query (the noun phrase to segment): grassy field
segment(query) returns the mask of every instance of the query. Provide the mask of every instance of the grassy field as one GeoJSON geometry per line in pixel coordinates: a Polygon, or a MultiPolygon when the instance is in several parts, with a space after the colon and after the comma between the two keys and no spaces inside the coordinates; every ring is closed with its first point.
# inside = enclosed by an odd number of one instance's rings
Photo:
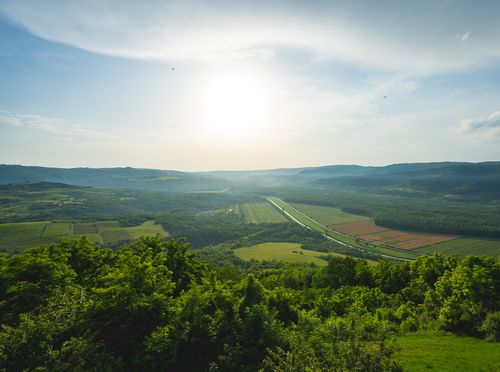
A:
{"type": "Polygon", "coordinates": [[[266,202],[265,203],[261,203],[243,204],[237,205],[234,209],[237,214],[242,217],[245,223],[253,223],[257,224],[262,223],[285,223],[289,221],[271,205],[266,202]]]}
{"type": "Polygon", "coordinates": [[[0,249],[6,251],[13,252],[38,245],[56,242],[62,239],[76,239],[86,236],[92,241],[103,244],[113,244],[124,241],[129,241],[137,238],[142,235],[150,236],[158,233],[162,234],[166,234],[161,225],[155,224],[155,221],[147,221],[140,225],[129,227],[121,227],[117,221],[103,221],[92,223],[58,223],[47,221],[41,222],[22,222],[16,223],[0,224],[0,249]]]}
{"type": "Polygon", "coordinates": [[[398,338],[398,342],[401,348],[398,357],[402,362],[404,371],[500,371],[500,343],[490,343],[475,338],[462,336],[430,335],[416,335],[410,334],[398,338]]]}
{"type": "Polygon", "coordinates": [[[366,243],[354,238],[337,233],[330,229],[281,200],[280,198],[270,197],[267,199],[276,204],[281,209],[290,215],[300,223],[312,229],[328,236],[350,246],[372,251],[378,253],[396,258],[411,259],[418,257],[419,253],[411,251],[398,250],[366,243]]]}
{"type": "Polygon", "coordinates": [[[290,203],[292,206],[317,221],[323,225],[328,226],[337,224],[341,224],[360,221],[369,220],[369,217],[362,216],[344,212],[341,209],[337,208],[322,206],[308,204],[294,203],[290,203]]]}
{"type": "MultiPolygon", "coordinates": [[[[253,259],[261,261],[268,260],[273,260],[300,263],[313,263],[319,266],[326,266],[327,261],[319,258],[319,256],[324,256],[325,253],[302,249],[301,244],[295,243],[272,242],[268,243],[263,243],[247,247],[238,248],[234,250],[235,255],[244,260],[249,260],[253,259]]],[[[344,256],[339,254],[334,253],[333,255],[340,256],[344,256]]]]}
{"type": "Polygon", "coordinates": [[[460,256],[465,256],[469,254],[496,256],[500,255],[500,239],[488,238],[467,238],[465,237],[454,240],[424,247],[416,249],[419,252],[428,253],[439,252],[445,254],[456,254],[460,256]]]}

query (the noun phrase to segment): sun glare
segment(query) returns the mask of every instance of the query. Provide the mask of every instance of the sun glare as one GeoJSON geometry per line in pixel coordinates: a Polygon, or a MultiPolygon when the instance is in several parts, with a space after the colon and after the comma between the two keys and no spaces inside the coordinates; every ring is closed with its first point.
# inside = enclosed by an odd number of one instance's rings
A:
{"type": "Polygon", "coordinates": [[[269,123],[271,107],[272,89],[270,81],[263,76],[253,71],[223,70],[213,74],[204,82],[200,91],[200,119],[203,127],[203,131],[217,139],[240,140],[254,137],[261,133],[269,123]]]}

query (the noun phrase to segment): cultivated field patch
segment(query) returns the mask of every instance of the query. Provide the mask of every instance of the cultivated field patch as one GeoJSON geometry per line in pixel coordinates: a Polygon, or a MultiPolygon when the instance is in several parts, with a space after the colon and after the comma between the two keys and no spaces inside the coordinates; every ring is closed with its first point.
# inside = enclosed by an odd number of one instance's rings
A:
{"type": "Polygon", "coordinates": [[[276,210],[273,206],[266,202],[262,203],[241,204],[234,207],[234,211],[241,217],[245,223],[285,223],[289,222],[281,213],[276,210]]]}
{"type": "Polygon", "coordinates": [[[462,237],[462,238],[431,245],[416,249],[417,252],[428,253],[439,252],[445,254],[455,254],[461,256],[465,256],[471,254],[477,255],[496,256],[500,256],[500,239],[490,238],[480,238],[462,237]]]}
{"type": "Polygon", "coordinates": [[[332,226],[333,229],[342,233],[364,240],[375,243],[388,245],[402,249],[407,249],[409,250],[429,245],[457,239],[458,237],[454,235],[442,234],[423,233],[411,232],[381,227],[374,224],[370,221],[361,221],[352,223],[342,224],[332,226]]]}
{"type": "Polygon", "coordinates": [[[353,222],[369,220],[369,218],[364,216],[358,215],[353,214],[345,212],[338,208],[298,203],[290,203],[293,207],[322,224],[322,225],[329,226],[337,224],[341,224],[353,222]]]}
{"type": "Polygon", "coordinates": [[[12,252],[39,245],[52,243],[64,239],[78,239],[84,236],[97,243],[104,244],[114,244],[132,240],[144,235],[151,236],[158,234],[166,234],[162,227],[151,220],[137,226],[127,227],[121,227],[118,221],[103,221],[88,223],[78,223],[56,222],[45,221],[39,222],[25,222],[0,224],[0,249],[6,251],[12,252]]]}

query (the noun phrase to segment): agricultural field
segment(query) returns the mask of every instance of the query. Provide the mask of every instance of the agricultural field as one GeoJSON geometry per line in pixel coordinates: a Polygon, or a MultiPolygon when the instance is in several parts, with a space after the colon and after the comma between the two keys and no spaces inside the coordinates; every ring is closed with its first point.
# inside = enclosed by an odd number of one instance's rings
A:
{"type": "Polygon", "coordinates": [[[262,223],[285,223],[290,222],[283,215],[276,210],[273,206],[266,202],[261,203],[255,203],[241,204],[234,207],[234,211],[242,218],[245,223],[253,223],[257,224],[262,223]]]}
{"type": "Polygon", "coordinates": [[[38,244],[42,244],[48,241],[43,238],[43,234],[46,229],[49,222],[45,221],[43,222],[24,222],[16,223],[0,224],[0,249],[8,249],[15,246],[16,250],[23,249],[38,244]]]}
{"type": "Polygon", "coordinates": [[[309,216],[320,223],[328,227],[332,225],[342,224],[346,223],[369,220],[369,218],[364,216],[358,215],[353,214],[345,212],[338,208],[298,203],[290,203],[293,207],[305,214],[309,216]]]}
{"type": "Polygon", "coordinates": [[[160,224],[156,224],[154,220],[149,220],[151,221],[147,221],[140,225],[131,227],[121,228],[125,230],[131,235],[134,240],[144,235],[149,236],[159,234],[165,235],[167,234],[164,230],[160,224]]]}
{"type": "MultiPolygon", "coordinates": [[[[326,266],[327,261],[318,257],[325,256],[325,253],[302,249],[301,244],[295,243],[274,242],[257,244],[252,246],[239,248],[234,250],[235,255],[244,260],[249,260],[254,259],[259,261],[270,260],[284,261],[298,263],[313,263],[319,266],[326,266]]],[[[331,255],[340,256],[344,256],[339,254],[334,253],[331,255]]]]}
{"type": "Polygon", "coordinates": [[[464,237],[458,239],[428,246],[416,249],[418,252],[427,253],[439,252],[445,254],[455,254],[461,256],[465,256],[469,254],[493,256],[497,256],[500,255],[500,239],[490,238],[480,238],[464,237]]]}
{"type": "Polygon", "coordinates": [[[408,250],[379,246],[365,242],[350,236],[339,233],[313,219],[280,199],[275,197],[269,197],[268,200],[276,206],[276,208],[287,214],[297,222],[302,225],[321,233],[347,246],[356,248],[396,258],[409,260],[418,257],[420,253],[408,250]]]}
{"type": "Polygon", "coordinates": [[[410,334],[404,336],[398,337],[398,342],[400,350],[397,356],[402,363],[403,369],[408,371],[500,371],[500,343],[496,342],[488,342],[475,338],[464,336],[444,335],[410,334]]]}
{"type": "Polygon", "coordinates": [[[356,222],[331,226],[333,229],[342,233],[364,240],[380,244],[388,245],[402,249],[406,249],[410,250],[420,247],[452,240],[457,239],[458,236],[446,234],[420,233],[403,231],[381,227],[374,224],[370,221],[362,221],[360,222],[356,222]]]}
{"type": "Polygon", "coordinates": [[[11,252],[17,251],[38,245],[56,242],[62,239],[77,239],[85,236],[95,242],[102,244],[115,244],[119,242],[128,241],[135,239],[142,235],[150,236],[158,234],[166,234],[161,225],[155,224],[155,221],[147,221],[140,225],[129,227],[121,227],[117,221],[104,221],[92,223],[75,223],[43,221],[41,222],[22,222],[16,223],[0,224],[0,250],[11,252]]]}

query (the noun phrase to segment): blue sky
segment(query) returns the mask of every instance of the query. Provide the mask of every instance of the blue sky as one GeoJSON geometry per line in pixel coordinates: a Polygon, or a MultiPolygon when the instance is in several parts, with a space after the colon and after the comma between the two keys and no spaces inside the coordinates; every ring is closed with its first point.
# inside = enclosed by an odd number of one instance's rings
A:
{"type": "Polygon", "coordinates": [[[1,163],[71,167],[129,166],[189,170],[228,169],[251,169],[332,164],[385,164],[403,162],[454,160],[471,161],[500,160],[500,25],[496,19],[500,6],[490,1],[275,1],[270,5],[263,1],[48,1],[3,0],[0,4],[0,159],[1,163]]]}

